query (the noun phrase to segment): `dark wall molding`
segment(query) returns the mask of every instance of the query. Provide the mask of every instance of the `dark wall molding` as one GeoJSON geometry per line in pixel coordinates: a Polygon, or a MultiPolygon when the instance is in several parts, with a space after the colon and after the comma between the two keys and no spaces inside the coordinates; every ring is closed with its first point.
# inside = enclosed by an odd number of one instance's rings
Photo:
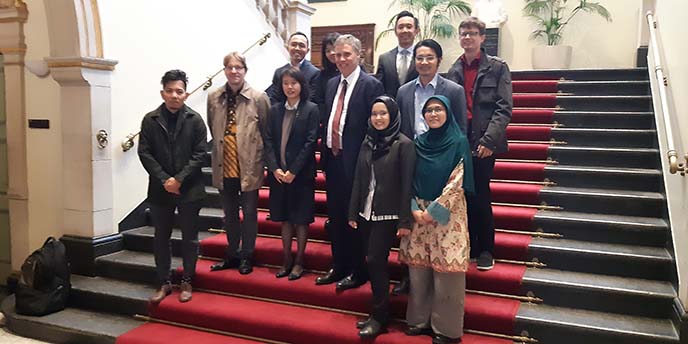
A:
{"type": "Polygon", "coordinates": [[[59,239],[65,245],[72,273],[83,275],[92,276],[96,276],[96,266],[95,261],[98,257],[119,251],[123,249],[123,242],[121,233],[113,234],[95,238],[66,235],[59,239]]]}

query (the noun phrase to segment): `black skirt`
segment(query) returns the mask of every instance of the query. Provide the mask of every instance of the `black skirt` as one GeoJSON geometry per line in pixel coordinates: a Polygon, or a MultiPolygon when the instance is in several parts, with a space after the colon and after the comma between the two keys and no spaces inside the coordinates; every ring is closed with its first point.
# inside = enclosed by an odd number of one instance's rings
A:
{"type": "Polygon", "coordinates": [[[296,225],[307,225],[314,222],[314,198],[315,178],[298,178],[306,176],[297,176],[291,184],[285,184],[277,182],[272,173],[268,173],[268,182],[270,189],[269,197],[270,219],[276,222],[287,222],[296,225]]]}

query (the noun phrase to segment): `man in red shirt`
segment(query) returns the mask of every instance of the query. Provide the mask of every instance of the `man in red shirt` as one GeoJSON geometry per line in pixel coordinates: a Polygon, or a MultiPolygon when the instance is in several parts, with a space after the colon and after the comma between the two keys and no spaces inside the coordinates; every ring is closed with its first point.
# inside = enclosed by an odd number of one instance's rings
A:
{"type": "Polygon", "coordinates": [[[466,94],[468,123],[467,132],[473,155],[475,195],[467,195],[468,218],[471,246],[471,258],[477,258],[477,268],[484,271],[492,269],[494,265],[493,255],[494,245],[494,222],[491,205],[490,180],[493,174],[495,162],[495,154],[507,152],[506,128],[511,119],[513,103],[512,96],[511,74],[506,62],[497,57],[487,55],[481,46],[485,39],[485,23],[475,17],[469,17],[459,24],[460,45],[464,50],[464,54],[458,58],[447,74],[447,78],[463,86],[466,94]]]}

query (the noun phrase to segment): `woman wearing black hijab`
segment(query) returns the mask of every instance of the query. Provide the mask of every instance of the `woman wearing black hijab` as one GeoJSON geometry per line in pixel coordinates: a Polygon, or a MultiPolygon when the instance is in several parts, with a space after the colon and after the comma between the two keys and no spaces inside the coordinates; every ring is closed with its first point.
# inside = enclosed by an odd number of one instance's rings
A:
{"type": "Polygon", "coordinates": [[[362,231],[367,252],[367,264],[373,294],[372,307],[369,319],[358,323],[360,337],[374,337],[384,331],[389,321],[389,288],[388,255],[397,234],[410,229],[413,223],[410,200],[412,196],[412,185],[416,155],[414,142],[399,132],[400,123],[398,107],[394,99],[387,96],[379,96],[373,103],[367,134],[360,151],[356,168],[349,212],[349,223],[352,228],[362,231]]]}

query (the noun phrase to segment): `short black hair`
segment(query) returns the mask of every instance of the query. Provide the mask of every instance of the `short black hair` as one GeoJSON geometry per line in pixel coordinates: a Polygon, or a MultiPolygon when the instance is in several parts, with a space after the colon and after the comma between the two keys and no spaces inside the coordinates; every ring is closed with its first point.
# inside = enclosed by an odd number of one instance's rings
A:
{"type": "Polygon", "coordinates": [[[419,27],[419,19],[414,16],[413,13],[410,12],[406,10],[404,10],[402,11],[396,15],[395,24],[395,28],[398,23],[399,19],[405,17],[410,17],[414,19],[414,24],[416,29],[420,28],[419,27]]]}
{"type": "Polygon", "coordinates": [[[309,98],[310,92],[308,83],[307,83],[303,74],[298,67],[290,67],[283,71],[280,75],[279,80],[278,95],[285,99],[287,98],[282,86],[282,82],[285,76],[288,76],[294,78],[300,84],[301,88],[300,97],[300,101],[307,101],[309,98]]]}
{"type": "Polygon", "coordinates": [[[427,47],[433,50],[439,59],[442,59],[443,53],[441,45],[436,41],[432,39],[427,39],[420,41],[414,48],[414,52],[413,56],[415,60],[417,49],[423,47],[427,47]]]}
{"type": "Polygon", "coordinates": [[[291,38],[298,35],[302,36],[306,38],[306,44],[309,49],[310,46],[309,39],[307,35],[305,33],[298,31],[296,32],[295,32],[290,35],[288,40],[287,43],[291,40],[291,38]]]}
{"type": "Polygon", "coordinates": [[[184,88],[186,91],[188,80],[188,79],[185,72],[181,70],[177,69],[173,69],[175,70],[170,70],[166,72],[163,76],[161,80],[161,84],[164,88],[167,83],[174,81],[182,81],[184,84],[184,88]]]}

